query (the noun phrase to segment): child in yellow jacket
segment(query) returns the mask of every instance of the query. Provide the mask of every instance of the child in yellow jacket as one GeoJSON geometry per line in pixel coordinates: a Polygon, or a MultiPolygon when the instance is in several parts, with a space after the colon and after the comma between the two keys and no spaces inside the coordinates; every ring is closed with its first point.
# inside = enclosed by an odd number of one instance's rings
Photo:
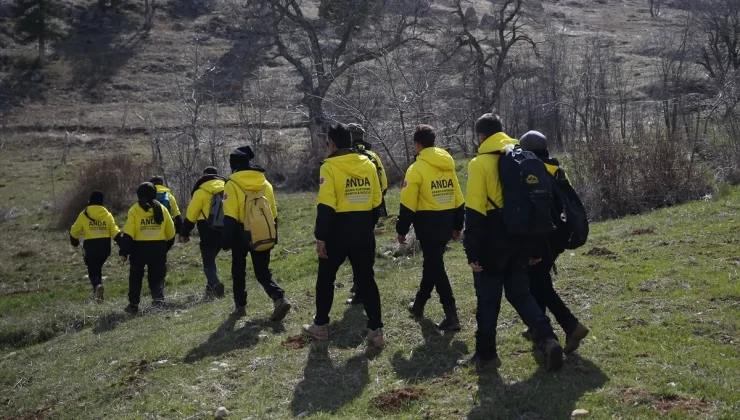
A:
{"type": "Polygon", "coordinates": [[[70,240],[72,247],[80,246],[80,235],[83,239],[83,249],[84,261],[88,270],[88,274],[93,290],[94,297],[99,301],[104,301],[104,286],[102,282],[102,268],[111,252],[111,239],[118,240],[119,230],[112,215],[104,206],[104,193],[95,190],[91,195],[85,209],[81,212],[70,230],[70,240]]]}
{"type": "Polygon", "coordinates": [[[156,200],[157,191],[153,184],[146,182],[137,187],[137,194],[138,202],[131,207],[120,241],[120,255],[124,261],[130,260],[129,287],[129,304],[124,310],[131,315],[137,314],[145,268],[148,268],[148,283],[154,306],[162,306],[164,302],[164,289],[166,273],[166,257],[175,240],[175,231],[174,224],[169,212],[156,200]]]}

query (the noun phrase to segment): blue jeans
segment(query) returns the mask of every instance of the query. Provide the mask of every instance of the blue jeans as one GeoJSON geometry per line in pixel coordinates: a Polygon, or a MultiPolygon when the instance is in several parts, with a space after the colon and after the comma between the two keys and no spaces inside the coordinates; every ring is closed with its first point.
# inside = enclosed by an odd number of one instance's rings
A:
{"type": "Polygon", "coordinates": [[[497,322],[500,311],[502,293],[505,293],[506,298],[514,308],[522,320],[532,331],[535,343],[541,343],[548,339],[557,338],[550,324],[550,320],[542,311],[529,291],[529,280],[526,273],[526,267],[524,263],[511,262],[504,271],[474,273],[474,283],[477,299],[476,318],[477,322],[476,343],[476,354],[483,360],[491,360],[497,358],[496,341],[497,322]]]}
{"type": "Polygon", "coordinates": [[[217,271],[216,258],[220,251],[220,246],[210,246],[201,241],[200,245],[200,249],[203,265],[203,269],[207,282],[207,286],[211,291],[220,282],[217,271]]]}

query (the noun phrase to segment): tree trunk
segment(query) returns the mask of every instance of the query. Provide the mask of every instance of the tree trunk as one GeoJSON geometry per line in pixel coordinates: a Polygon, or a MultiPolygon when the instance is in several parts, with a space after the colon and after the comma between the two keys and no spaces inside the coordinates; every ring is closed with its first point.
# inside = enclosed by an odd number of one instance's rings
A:
{"type": "Polygon", "coordinates": [[[322,145],[324,145],[328,139],[327,136],[327,128],[324,122],[323,107],[323,97],[316,95],[310,95],[306,94],[304,101],[308,108],[309,117],[308,128],[311,141],[310,156],[312,158],[319,158],[322,154],[322,145]]]}
{"type": "Polygon", "coordinates": [[[38,40],[39,54],[39,63],[42,68],[45,63],[45,49],[46,45],[45,22],[45,17],[46,9],[45,5],[44,0],[39,0],[39,36],[38,40]]]}

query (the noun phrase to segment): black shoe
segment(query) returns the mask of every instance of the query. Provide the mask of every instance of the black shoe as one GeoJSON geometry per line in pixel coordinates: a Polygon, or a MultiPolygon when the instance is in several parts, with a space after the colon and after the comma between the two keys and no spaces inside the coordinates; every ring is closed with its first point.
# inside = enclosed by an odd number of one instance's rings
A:
{"type": "Polygon", "coordinates": [[[223,298],[225,295],[225,288],[223,283],[219,283],[215,285],[213,289],[214,293],[217,298],[223,298]]]}
{"type": "Polygon", "coordinates": [[[559,342],[555,339],[548,339],[543,345],[543,350],[545,358],[545,370],[549,372],[558,371],[562,367],[563,363],[563,349],[559,342]]]}
{"type": "Polygon", "coordinates": [[[138,314],[138,305],[129,304],[125,307],[124,312],[132,316],[134,316],[138,314]]]}
{"type": "Polygon", "coordinates": [[[460,331],[461,329],[457,313],[456,305],[449,305],[444,308],[445,315],[445,319],[437,325],[437,328],[444,331],[460,331]]]}
{"type": "Polygon", "coordinates": [[[162,299],[157,299],[152,301],[152,307],[158,309],[163,309],[165,306],[165,301],[162,299]]]}
{"type": "Polygon", "coordinates": [[[408,309],[411,315],[417,318],[423,318],[424,314],[425,304],[427,302],[422,300],[417,297],[414,301],[409,304],[408,309]]]}
{"type": "Polygon", "coordinates": [[[527,328],[521,332],[521,336],[525,339],[531,342],[534,342],[534,340],[531,332],[529,328],[527,328]]]}
{"type": "Polygon", "coordinates": [[[463,367],[474,367],[477,374],[479,374],[483,372],[487,366],[493,366],[497,369],[501,367],[502,363],[498,356],[497,356],[490,360],[483,360],[476,354],[468,359],[462,359],[457,361],[457,365],[463,367]]]}

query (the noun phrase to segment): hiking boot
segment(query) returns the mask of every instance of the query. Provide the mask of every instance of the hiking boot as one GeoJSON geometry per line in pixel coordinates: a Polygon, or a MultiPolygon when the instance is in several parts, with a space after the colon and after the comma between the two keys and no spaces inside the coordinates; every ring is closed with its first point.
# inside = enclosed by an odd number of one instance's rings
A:
{"type": "Polygon", "coordinates": [[[152,307],[158,309],[164,309],[165,305],[165,301],[161,299],[157,299],[152,301],[152,307]]]}
{"type": "Polygon", "coordinates": [[[206,286],[205,288],[205,292],[204,293],[206,298],[214,298],[215,296],[215,292],[210,286],[206,286]]]}
{"type": "Polygon", "coordinates": [[[559,342],[555,339],[548,339],[543,345],[543,350],[545,358],[545,370],[551,372],[559,370],[563,364],[563,349],[559,342]]]}
{"type": "Polygon", "coordinates": [[[138,313],[138,305],[129,304],[125,307],[124,312],[132,316],[136,316],[138,313]]]}
{"type": "Polygon", "coordinates": [[[94,296],[96,300],[98,303],[102,303],[104,300],[104,287],[102,283],[97,285],[94,292],[94,296]]]}
{"type": "Polygon", "coordinates": [[[219,282],[214,286],[213,291],[215,295],[215,297],[219,298],[223,298],[225,295],[225,289],[224,284],[219,282]]]}
{"type": "Polygon", "coordinates": [[[291,308],[291,305],[287,299],[283,297],[274,301],[274,310],[270,318],[271,321],[278,322],[284,319],[291,308]]]}
{"type": "Polygon", "coordinates": [[[563,350],[566,355],[570,354],[578,349],[582,340],[589,334],[590,330],[579,322],[576,328],[572,333],[566,335],[566,344],[563,350]]]}
{"type": "Polygon", "coordinates": [[[366,341],[369,346],[377,348],[383,348],[386,344],[384,338],[384,334],[382,328],[379,328],[375,330],[367,329],[366,341]]]}
{"type": "Polygon", "coordinates": [[[305,323],[302,328],[302,332],[306,335],[315,340],[320,341],[324,341],[328,340],[328,325],[319,325],[313,324],[309,325],[305,323]]]}
{"type": "Polygon", "coordinates": [[[463,367],[470,367],[475,368],[475,372],[479,374],[483,372],[487,366],[493,366],[497,369],[501,367],[502,363],[498,356],[490,360],[485,361],[480,358],[477,354],[475,354],[468,359],[462,359],[457,361],[457,365],[463,367]]]}
{"type": "Polygon", "coordinates": [[[457,313],[456,305],[449,305],[444,307],[445,319],[437,325],[437,328],[444,331],[460,331],[461,329],[457,313]]]}
{"type": "Polygon", "coordinates": [[[236,306],[234,310],[230,313],[230,317],[236,319],[238,319],[246,317],[246,307],[244,306],[236,306]]]}
{"type": "Polygon", "coordinates": [[[361,298],[359,296],[355,295],[355,296],[346,300],[345,303],[348,305],[355,305],[362,304],[363,302],[361,298]]]}
{"type": "Polygon", "coordinates": [[[528,341],[532,342],[534,341],[533,336],[529,328],[527,328],[521,332],[521,336],[528,341]]]}
{"type": "Polygon", "coordinates": [[[417,318],[424,318],[424,313],[425,305],[426,301],[421,299],[417,298],[409,304],[408,309],[411,315],[417,318]]]}

